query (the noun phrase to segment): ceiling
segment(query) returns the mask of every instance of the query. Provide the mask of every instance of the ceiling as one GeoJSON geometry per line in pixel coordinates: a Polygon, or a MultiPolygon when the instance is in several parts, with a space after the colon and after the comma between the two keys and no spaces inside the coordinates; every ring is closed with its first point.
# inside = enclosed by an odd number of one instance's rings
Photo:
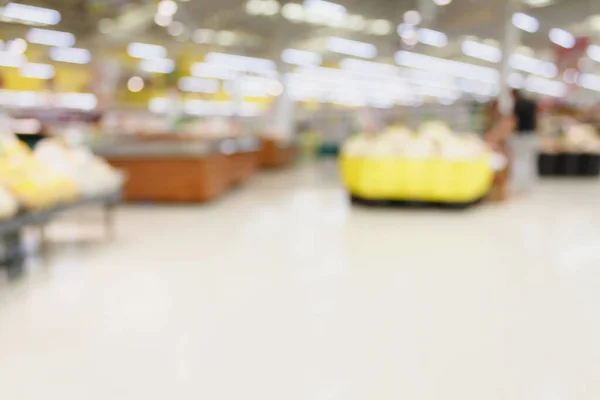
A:
{"type": "MultiPolygon", "coordinates": [[[[419,4],[422,0],[336,0],[352,14],[359,14],[368,19],[387,19],[393,24],[394,31],[386,36],[375,36],[346,30],[289,21],[279,14],[274,16],[252,16],[245,11],[245,0],[178,0],[179,7],[174,19],[183,23],[189,33],[198,28],[233,31],[241,37],[256,38],[253,45],[238,46],[228,51],[266,57],[276,57],[284,47],[309,48],[320,38],[328,36],[341,36],[375,44],[383,56],[389,57],[403,45],[395,30],[405,11],[412,9],[424,9],[419,4]]],[[[78,45],[94,49],[109,46],[120,46],[132,40],[163,43],[175,48],[186,42],[192,43],[187,34],[177,39],[167,34],[166,30],[153,22],[156,0],[22,0],[22,3],[56,9],[62,14],[62,21],[54,28],[75,33],[78,39],[78,45]],[[100,20],[109,20],[112,24],[106,35],[98,31],[100,20]]],[[[451,41],[460,41],[466,34],[482,39],[502,40],[507,0],[456,0],[447,6],[442,7],[432,6],[433,14],[429,26],[447,34],[451,41]]],[[[549,28],[560,27],[570,29],[577,35],[589,35],[594,33],[583,23],[591,15],[600,14],[600,0],[559,0],[550,6],[524,10],[541,21],[541,29],[535,34],[522,34],[522,40],[524,44],[540,51],[552,48],[547,36],[549,28]]],[[[446,57],[458,57],[460,52],[456,45],[440,50],[424,45],[417,45],[417,51],[440,55],[446,57]]],[[[27,28],[16,24],[0,23],[0,31],[5,39],[23,35],[27,28]]]]}

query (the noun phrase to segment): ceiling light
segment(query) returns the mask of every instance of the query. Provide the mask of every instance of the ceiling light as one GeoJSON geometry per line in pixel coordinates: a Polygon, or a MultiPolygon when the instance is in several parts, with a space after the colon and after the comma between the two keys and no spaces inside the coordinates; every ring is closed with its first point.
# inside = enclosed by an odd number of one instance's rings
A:
{"type": "Polygon", "coordinates": [[[600,14],[598,14],[590,17],[589,18],[589,23],[591,28],[596,31],[600,31],[600,14]]]}
{"type": "Polygon", "coordinates": [[[146,59],[141,61],[139,65],[142,70],[147,72],[167,74],[173,72],[175,68],[175,63],[173,60],[164,58],[165,59],[146,59]]]}
{"type": "Polygon", "coordinates": [[[322,57],[317,53],[307,51],[292,49],[286,49],[281,53],[281,58],[285,63],[304,66],[315,66],[320,65],[322,61],[322,57]]]}
{"type": "Polygon", "coordinates": [[[404,13],[404,22],[407,24],[412,25],[416,25],[420,24],[422,19],[421,15],[418,11],[414,10],[411,10],[404,13]]]}
{"type": "Polygon", "coordinates": [[[144,81],[141,77],[137,76],[132,76],[128,81],[127,86],[129,91],[132,92],[136,93],[141,91],[144,87],[144,81]]]}
{"type": "Polygon", "coordinates": [[[335,37],[329,37],[326,41],[326,46],[328,50],[333,52],[355,56],[365,58],[372,58],[376,57],[377,53],[377,49],[373,44],[356,41],[335,37]]]}
{"type": "Polygon", "coordinates": [[[179,21],[175,21],[170,24],[167,28],[168,33],[173,36],[178,36],[184,33],[185,29],[184,25],[180,22],[179,21]]]}
{"type": "Polygon", "coordinates": [[[199,44],[206,43],[211,43],[215,40],[216,34],[217,33],[213,30],[209,29],[198,29],[193,32],[192,36],[192,40],[197,43],[199,44]]]}
{"type": "Polygon", "coordinates": [[[114,29],[115,23],[114,21],[110,19],[104,18],[105,19],[101,19],[98,23],[98,29],[101,33],[105,34],[109,33],[114,29]]]}
{"type": "Polygon", "coordinates": [[[235,71],[211,64],[197,62],[192,65],[191,70],[191,74],[196,77],[205,78],[209,78],[225,80],[229,80],[233,79],[238,75],[235,71]]]}
{"type": "Polygon", "coordinates": [[[574,36],[569,32],[562,29],[554,28],[550,30],[549,37],[552,42],[562,47],[567,48],[572,48],[576,45],[576,40],[574,36]]]}
{"type": "Polygon", "coordinates": [[[149,59],[157,59],[166,57],[167,52],[165,47],[157,45],[135,42],[128,44],[127,53],[128,51],[129,56],[136,58],[149,59]]]}
{"type": "Polygon", "coordinates": [[[579,78],[579,85],[587,89],[598,91],[600,91],[600,76],[591,74],[581,74],[579,78]]]}
{"type": "Polygon", "coordinates": [[[207,63],[220,66],[225,69],[255,72],[263,72],[267,70],[276,70],[275,64],[272,60],[228,54],[211,52],[206,55],[205,59],[207,63]]]}
{"type": "Polygon", "coordinates": [[[547,78],[554,78],[558,73],[558,69],[554,63],[541,60],[531,57],[520,54],[512,54],[509,61],[512,68],[533,74],[543,76],[547,78]]]}
{"type": "Polygon", "coordinates": [[[575,69],[566,69],[563,73],[563,80],[568,84],[576,84],[578,81],[579,76],[579,72],[575,69]]]}
{"type": "Polygon", "coordinates": [[[462,77],[468,79],[491,83],[497,83],[499,75],[497,70],[493,68],[480,66],[426,55],[407,51],[400,51],[395,54],[395,59],[398,64],[403,66],[435,72],[441,74],[462,77]]]}
{"type": "Polygon", "coordinates": [[[555,81],[535,76],[529,76],[525,82],[525,89],[529,91],[535,92],[549,96],[556,97],[563,97],[566,92],[566,86],[563,82],[555,81]]]}
{"type": "Polygon", "coordinates": [[[282,8],[281,12],[284,17],[289,20],[293,22],[299,22],[303,20],[305,15],[305,11],[303,6],[299,4],[293,3],[286,3],[282,8]]]}
{"type": "Polygon", "coordinates": [[[8,3],[4,8],[1,15],[5,18],[9,18],[21,21],[31,22],[40,24],[51,25],[57,24],[61,19],[61,14],[56,10],[15,3],[8,3]]]}
{"type": "Polygon", "coordinates": [[[279,12],[280,8],[280,7],[279,3],[275,0],[263,0],[261,6],[261,10],[262,14],[269,16],[271,16],[275,15],[279,12]]]}
{"type": "Polygon", "coordinates": [[[524,13],[519,12],[514,14],[512,18],[512,22],[514,26],[524,31],[532,33],[537,32],[540,25],[539,20],[531,16],[524,13]]]}
{"type": "Polygon", "coordinates": [[[307,12],[313,13],[332,18],[343,18],[346,14],[346,8],[339,4],[327,1],[321,0],[304,0],[304,7],[307,12]]]}
{"type": "Polygon", "coordinates": [[[444,6],[449,4],[453,1],[451,0],[434,0],[434,3],[439,6],[444,6]]]}
{"type": "Polygon", "coordinates": [[[528,6],[533,7],[544,7],[552,4],[556,1],[554,0],[525,0],[525,2],[528,6]]]}
{"type": "Polygon", "coordinates": [[[346,25],[348,29],[356,31],[360,31],[364,29],[366,24],[364,18],[360,15],[348,15],[346,19],[346,25]]]}
{"type": "Polygon", "coordinates": [[[28,47],[28,46],[27,42],[23,39],[21,38],[17,38],[7,43],[7,50],[12,53],[17,54],[21,54],[25,53],[28,47]]]}
{"type": "Polygon", "coordinates": [[[487,45],[473,41],[468,40],[463,42],[461,48],[464,54],[468,56],[480,59],[486,61],[496,63],[501,61],[502,57],[502,53],[500,49],[487,45]]]}
{"type": "Polygon", "coordinates": [[[368,32],[375,35],[379,35],[381,36],[388,35],[392,30],[392,25],[388,20],[382,19],[378,19],[380,20],[375,20],[370,22],[368,25],[368,32]]]}
{"type": "Polygon", "coordinates": [[[589,58],[595,61],[600,62],[600,46],[596,45],[590,45],[587,50],[587,54],[589,58]]]}
{"type": "Polygon", "coordinates": [[[187,92],[212,93],[216,93],[219,88],[219,81],[212,79],[206,79],[194,77],[183,77],[179,79],[178,86],[180,90],[187,92]]]}
{"type": "Polygon", "coordinates": [[[523,75],[518,73],[513,72],[508,76],[507,81],[508,85],[512,88],[517,89],[522,89],[524,86],[525,79],[523,75]]]}
{"type": "Polygon", "coordinates": [[[50,59],[54,61],[71,63],[80,64],[86,64],[90,62],[91,58],[91,54],[89,50],[80,48],[69,48],[55,47],[50,49],[49,54],[50,59]]]}
{"type": "Polygon", "coordinates": [[[253,15],[260,15],[262,12],[262,0],[250,0],[246,2],[245,9],[248,14],[253,15]]]}
{"type": "Polygon", "coordinates": [[[420,42],[431,46],[438,47],[443,47],[448,44],[448,40],[447,36],[443,33],[438,31],[433,30],[424,28],[418,29],[418,38],[420,42]]]}
{"type": "Polygon", "coordinates": [[[92,110],[96,108],[97,103],[97,99],[95,95],[91,93],[58,93],[55,97],[58,107],[74,109],[85,110],[92,110]]]}
{"type": "Polygon", "coordinates": [[[416,29],[411,29],[413,30],[408,30],[404,32],[402,36],[402,40],[406,45],[411,46],[415,46],[419,41],[419,35],[416,29]]]}
{"type": "Polygon", "coordinates": [[[166,16],[173,16],[177,13],[178,6],[176,2],[172,0],[163,0],[159,2],[157,9],[157,13],[166,16]]]}
{"type": "Polygon", "coordinates": [[[167,27],[172,21],[172,16],[166,15],[161,14],[157,13],[154,18],[155,23],[160,26],[165,27],[167,27]]]}
{"type": "Polygon", "coordinates": [[[217,33],[217,41],[219,45],[224,46],[230,46],[234,45],[237,39],[237,35],[233,32],[229,31],[222,31],[217,33]]]}
{"type": "Polygon", "coordinates": [[[0,66],[7,67],[20,67],[27,61],[25,56],[21,54],[17,54],[7,51],[0,51],[0,66]]]}
{"type": "Polygon", "coordinates": [[[270,82],[269,83],[267,87],[267,94],[271,95],[272,96],[279,96],[283,93],[284,89],[283,85],[278,81],[274,80],[270,82]]]}
{"type": "Polygon", "coordinates": [[[352,72],[362,74],[376,76],[384,76],[388,77],[400,75],[400,68],[393,65],[356,59],[346,58],[339,63],[341,69],[352,72]]]}
{"type": "Polygon", "coordinates": [[[27,78],[44,79],[50,79],[54,77],[55,73],[54,67],[52,65],[39,63],[25,63],[20,69],[20,75],[27,78]]]}
{"type": "Polygon", "coordinates": [[[75,37],[72,33],[36,28],[32,28],[27,33],[26,37],[29,42],[43,45],[63,47],[72,47],[75,43],[75,37]]]}

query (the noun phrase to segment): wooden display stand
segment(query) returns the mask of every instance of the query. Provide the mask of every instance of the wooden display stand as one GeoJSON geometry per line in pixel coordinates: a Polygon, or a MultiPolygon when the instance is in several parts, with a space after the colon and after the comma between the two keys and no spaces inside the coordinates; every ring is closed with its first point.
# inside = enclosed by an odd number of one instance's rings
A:
{"type": "Polygon", "coordinates": [[[107,160],[112,166],[121,170],[128,176],[124,189],[124,200],[129,201],[186,202],[200,202],[212,200],[225,192],[230,184],[231,166],[227,156],[220,154],[215,154],[202,157],[108,157],[107,160]]]}
{"type": "Polygon", "coordinates": [[[229,182],[234,185],[242,184],[250,178],[257,170],[259,166],[259,151],[252,151],[250,152],[245,152],[235,153],[227,156],[228,165],[227,170],[229,174],[229,182]]]}
{"type": "Polygon", "coordinates": [[[297,146],[294,144],[289,144],[283,145],[278,141],[271,139],[261,139],[262,143],[260,153],[260,165],[264,167],[280,167],[291,164],[297,156],[297,146]]]}

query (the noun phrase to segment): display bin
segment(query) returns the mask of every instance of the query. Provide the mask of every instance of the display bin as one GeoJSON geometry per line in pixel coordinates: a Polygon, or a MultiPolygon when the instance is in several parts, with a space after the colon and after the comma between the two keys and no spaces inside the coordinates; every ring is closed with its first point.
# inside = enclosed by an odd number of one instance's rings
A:
{"type": "Polygon", "coordinates": [[[282,167],[291,164],[297,156],[298,151],[295,143],[284,142],[271,139],[261,139],[260,164],[262,167],[271,168],[282,167]]]}
{"type": "Polygon", "coordinates": [[[573,177],[596,177],[600,175],[600,155],[595,154],[577,153],[560,153],[556,154],[540,153],[538,156],[538,174],[543,177],[558,177],[562,176],[573,177]]]}
{"type": "Polygon", "coordinates": [[[120,142],[94,148],[95,153],[102,156],[113,166],[123,171],[127,177],[123,195],[126,201],[133,202],[187,203],[211,201],[224,194],[232,185],[243,182],[256,170],[258,163],[258,147],[255,140],[251,145],[246,141],[240,143],[236,139],[208,140],[182,140],[166,141],[157,139],[140,141],[128,138],[120,142]]]}
{"type": "Polygon", "coordinates": [[[493,182],[494,173],[490,165],[490,160],[488,156],[466,161],[434,159],[378,158],[341,156],[341,162],[343,181],[350,194],[355,197],[368,200],[408,201],[451,204],[456,203],[472,203],[484,197],[490,189],[493,182]]]}

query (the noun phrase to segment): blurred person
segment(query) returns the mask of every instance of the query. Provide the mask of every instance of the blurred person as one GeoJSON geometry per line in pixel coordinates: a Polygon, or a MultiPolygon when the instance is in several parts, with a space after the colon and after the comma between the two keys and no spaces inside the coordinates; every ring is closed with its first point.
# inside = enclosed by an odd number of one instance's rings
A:
{"type": "Polygon", "coordinates": [[[510,176],[510,183],[511,189],[518,193],[529,190],[534,184],[537,178],[536,163],[536,159],[538,151],[538,138],[536,132],[538,123],[537,116],[537,111],[538,107],[535,101],[524,97],[519,90],[513,89],[512,94],[514,102],[514,111],[513,113],[516,125],[516,130],[508,139],[507,143],[511,159],[512,166],[510,176]]]}
{"type": "MultiPolygon", "coordinates": [[[[516,119],[513,114],[503,115],[499,109],[499,104],[497,100],[490,102],[486,111],[487,123],[485,139],[494,151],[504,155],[509,160],[509,151],[507,143],[509,139],[513,134],[516,123],[516,119]]],[[[491,201],[501,201],[506,199],[508,194],[508,187],[510,171],[510,161],[503,170],[497,172],[495,178],[489,197],[491,201]]]]}

